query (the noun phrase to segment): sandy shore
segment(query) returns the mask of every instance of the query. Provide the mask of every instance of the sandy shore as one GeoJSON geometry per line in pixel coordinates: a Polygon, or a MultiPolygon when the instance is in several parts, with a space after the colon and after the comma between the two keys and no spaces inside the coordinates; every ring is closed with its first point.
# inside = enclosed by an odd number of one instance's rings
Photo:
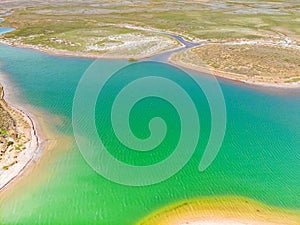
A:
{"type": "MultiPolygon", "coordinates": [[[[17,156],[17,161],[6,170],[0,168],[0,191],[7,187],[12,181],[22,174],[23,170],[31,163],[38,154],[41,142],[40,142],[42,138],[39,137],[37,133],[35,121],[31,117],[23,108],[19,107],[15,107],[13,103],[8,100],[4,94],[8,92],[6,85],[9,85],[3,83],[3,76],[6,76],[1,73],[1,82],[3,85],[3,90],[2,95],[0,99],[0,103],[6,111],[12,114],[13,118],[16,122],[19,132],[23,133],[30,140],[24,145],[24,149],[17,156]]],[[[5,164],[5,161],[0,164],[5,164]]]]}
{"type": "Polygon", "coordinates": [[[224,197],[209,197],[183,201],[164,208],[157,211],[152,214],[138,223],[136,225],[300,225],[300,211],[285,210],[272,207],[263,204],[245,197],[229,196],[224,197]]]}

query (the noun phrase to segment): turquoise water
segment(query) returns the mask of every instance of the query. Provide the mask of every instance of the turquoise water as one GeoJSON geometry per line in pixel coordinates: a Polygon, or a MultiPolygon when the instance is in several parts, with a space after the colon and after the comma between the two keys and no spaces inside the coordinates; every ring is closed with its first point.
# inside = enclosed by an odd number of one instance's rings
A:
{"type": "Polygon", "coordinates": [[[3,34],[8,33],[15,30],[14,28],[0,27],[0,34],[3,34]]]}
{"type": "MultiPolygon", "coordinates": [[[[201,105],[198,109],[201,113],[201,140],[192,158],[180,172],[162,183],[144,187],[129,187],[113,183],[101,177],[90,168],[82,157],[74,142],[69,151],[64,151],[56,160],[50,160],[46,171],[42,170],[38,176],[43,178],[43,182],[26,184],[23,190],[19,190],[11,197],[0,203],[0,224],[81,224],[128,225],[133,224],[156,209],[183,199],[205,196],[220,195],[240,195],[249,197],[271,205],[294,209],[300,209],[300,121],[300,95],[293,92],[269,92],[221,81],[227,108],[227,129],[221,150],[212,165],[201,174],[197,169],[208,137],[210,126],[210,113],[202,93],[192,88],[189,95],[199,97],[201,105]]],[[[0,44],[0,59],[2,66],[1,70],[6,72],[19,91],[22,98],[32,105],[61,118],[63,122],[55,127],[56,131],[72,137],[72,102],[77,85],[82,75],[92,62],[92,60],[75,58],[51,56],[34,51],[9,47],[0,44]]],[[[155,99],[154,103],[142,102],[132,111],[132,129],[142,137],[148,136],[144,128],[148,119],[157,114],[166,118],[166,123],[173,127],[164,144],[171,151],[178,134],[178,116],[173,108],[160,99],[155,99]]],[[[121,160],[144,164],[164,158],[169,152],[154,151],[149,162],[146,158],[138,162],[138,155],[121,154],[117,141],[107,139],[108,145],[114,146],[112,153],[121,160]]],[[[109,135],[109,128],[99,125],[97,130],[109,135]]],[[[112,61],[106,60],[107,67],[123,63],[120,61],[112,61]]],[[[100,114],[96,114],[97,121],[101,121],[100,114]]],[[[117,84],[110,92],[118,88],[117,84]]]]}

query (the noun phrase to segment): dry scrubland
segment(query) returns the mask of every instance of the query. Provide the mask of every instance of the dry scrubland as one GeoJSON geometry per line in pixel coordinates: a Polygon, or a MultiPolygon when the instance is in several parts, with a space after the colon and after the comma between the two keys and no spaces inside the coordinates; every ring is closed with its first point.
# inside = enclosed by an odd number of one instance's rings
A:
{"type": "Polygon", "coordinates": [[[74,55],[127,58],[142,58],[164,51],[182,46],[175,40],[162,32],[180,35],[186,39],[194,42],[217,43],[221,45],[208,45],[193,51],[183,52],[179,59],[183,64],[199,61],[206,61],[211,67],[221,71],[237,73],[246,80],[258,77],[261,82],[293,82],[299,80],[299,63],[295,58],[300,58],[299,50],[300,36],[300,3],[294,0],[286,1],[235,0],[227,1],[209,0],[189,1],[105,1],[89,1],[77,0],[69,2],[57,0],[45,1],[13,0],[1,0],[0,12],[6,18],[2,26],[13,27],[17,30],[0,37],[1,41],[14,45],[32,47],[61,54],[70,54],[74,55]],[[260,42],[283,43],[276,48],[272,45],[244,46],[246,45],[222,46],[226,42],[254,41],[260,42]]]}
{"type": "Polygon", "coordinates": [[[21,113],[16,111],[7,105],[5,101],[2,99],[2,95],[3,91],[1,85],[0,87],[0,146],[0,178],[5,170],[9,170],[11,166],[15,165],[18,161],[19,155],[23,153],[28,148],[26,148],[31,138],[31,128],[27,121],[26,121],[21,113]]]}
{"type": "Polygon", "coordinates": [[[175,54],[171,57],[171,61],[187,67],[205,71],[211,71],[218,75],[223,76],[237,80],[241,80],[253,82],[275,83],[276,84],[291,83],[300,81],[300,57],[299,50],[289,48],[275,47],[260,45],[249,45],[245,44],[241,45],[229,45],[211,44],[202,46],[183,52],[175,54]]]}

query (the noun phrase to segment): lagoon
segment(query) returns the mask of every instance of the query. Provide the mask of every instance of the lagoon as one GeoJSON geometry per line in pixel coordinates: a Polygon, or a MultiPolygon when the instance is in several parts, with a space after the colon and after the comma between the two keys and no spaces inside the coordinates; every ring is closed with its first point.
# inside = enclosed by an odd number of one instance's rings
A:
{"type": "MultiPolygon", "coordinates": [[[[189,95],[199,97],[203,105],[198,107],[201,112],[201,141],[192,158],[184,168],[174,176],[161,183],[144,187],[129,187],[113,183],[100,176],[89,167],[82,157],[74,141],[72,126],[72,103],[76,88],[81,77],[94,60],[88,59],[52,56],[28,49],[23,49],[0,45],[0,53],[1,71],[6,73],[22,101],[47,114],[45,123],[53,132],[67,138],[58,140],[58,145],[47,155],[48,159],[46,163],[36,165],[33,173],[29,176],[30,180],[26,182],[26,174],[12,195],[0,196],[0,224],[41,224],[113,224],[132,225],[158,208],[186,199],[205,196],[221,196],[226,195],[245,196],[272,206],[300,210],[300,174],[300,96],[290,91],[273,92],[263,91],[231,82],[220,80],[220,84],[224,94],[227,110],[227,128],[223,144],[217,157],[211,166],[203,172],[199,172],[197,168],[208,138],[210,113],[202,94],[192,89],[189,95]],[[66,140],[70,140],[66,150],[66,140]]],[[[146,134],[143,127],[147,124],[145,120],[157,113],[162,116],[172,114],[166,121],[173,131],[164,145],[171,148],[168,152],[159,151],[155,152],[152,159],[158,161],[167,156],[175,144],[178,136],[178,118],[172,107],[165,102],[156,99],[152,108],[145,113],[148,103],[143,101],[134,111],[133,129],[142,136],[146,134]]],[[[112,153],[121,160],[139,164],[138,155],[132,154],[121,154],[118,144],[115,140],[106,140],[113,149],[112,153]]],[[[116,60],[104,60],[108,67],[124,62],[116,60]]],[[[100,121],[98,129],[104,133],[109,131],[107,127],[102,127],[100,121]]],[[[193,76],[200,76],[205,81],[206,77],[194,72],[193,76]]],[[[142,163],[146,164],[150,162],[146,156],[142,163]]]]}

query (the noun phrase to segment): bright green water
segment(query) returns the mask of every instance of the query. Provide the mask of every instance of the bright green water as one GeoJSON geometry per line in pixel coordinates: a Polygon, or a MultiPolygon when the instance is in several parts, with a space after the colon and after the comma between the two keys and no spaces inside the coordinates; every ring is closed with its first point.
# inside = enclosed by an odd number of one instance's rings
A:
{"type": "MultiPolygon", "coordinates": [[[[97,174],[86,164],[74,143],[71,151],[67,151],[57,159],[49,162],[49,168],[48,172],[41,171],[40,176],[46,179],[43,183],[38,185],[33,182],[22,192],[22,188],[8,200],[0,203],[0,224],[82,224],[131,225],[157,208],[187,198],[216,195],[243,195],[272,205],[300,210],[300,95],[288,93],[272,94],[236,85],[225,83],[221,83],[227,105],[227,129],[223,145],[218,156],[211,166],[204,173],[199,173],[198,166],[208,135],[210,114],[201,93],[195,91],[189,94],[193,96],[198,95],[203,103],[200,108],[201,112],[201,141],[192,159],[181,171],[171,178],[159,184],[145,187],[129,187],[116,184],[108,181],[97,174]]],[[[11,79],[20,92],[22,98],[32,105],[63,118],[63,124],[56,126],[57,131],[72,136],[71,117],[72,101],[78,81],[84,72],[92,62],[91,60],[49,56],[34,51],[14,48],[0,45],[0,60],[2,64],[2,70],[9,74],[11,79]]],[[[133,130],[142,136],[148,136],[141,127],[147,125],[146,120],[156,114],[166,118],[166,122],[172,127],[173,133],[168,134],[165,146],[172,148],[175,140],[178,136],[178,116],[172,107],[159,99],[155,99],[150,108],[146,100],[133,109],[133,130]]],[[[144,164],[150,163],[144,159],[138,162],[136,155],[119,154],[118,146],[111,152],[122,160],[144,164]]],[[[171,152],[155,151],[152,156],[152,160],[159,161],[171,152]]],[[[107,61],[107,66],[119,63],[118,61],[107,61]]],[[[98,127],[100,131],[107,132],[106,127],[98,127]]],[[[114,141],[108,143],[113,146],[119,144],[114,141]]]]}

